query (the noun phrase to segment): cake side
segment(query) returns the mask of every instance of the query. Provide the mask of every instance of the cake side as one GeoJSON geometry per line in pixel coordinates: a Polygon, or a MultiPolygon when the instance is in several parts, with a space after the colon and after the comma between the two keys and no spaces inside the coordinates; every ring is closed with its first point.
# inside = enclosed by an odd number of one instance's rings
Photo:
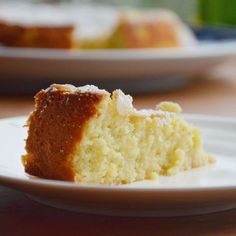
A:
{"type": "Polygon", "coordinates": [[[54,48],[69,49],[73,47],[73,33],[75,27],[72,20],[63,12],[62,8],[56,5],[52,5],[44,3],[30,3],[28,2],[16,1],[13,3],[10,1],[1,2],[0,11],[0,44],[7,46],[16,47],[46,48],[54,48]]]}
{"type": "Polygon", "coordinates": [[[97,106],[103,98],[104,93],[100,92],[93,92],[94,89],[86,88],[82,91],[78,91],[75,87],[69,86],[52,85],[49,89],[40,91],[35,97],[35,109],[30,116],[28,120],[28,137],[26,141],[26,148],[27,154],[22,158],[26,173],[39,177],[51,179],[74,181],[75,172],[73,168],[72,161],[75,145],[79,143],[82,137],[84,127],[91,118],[99,115],[97,111],[97,106]]]}
{"type": "Polygon", "coordinates": [[[74,27],[72,25],[52,26],[42,26],[38,25],[32,26],[14,24],[3,21],[0,21],[0,43],[6,46],[19,47],[45,48],[55,48],[68,49],[73,48],[74,41],[73,36],[74,27]]]}

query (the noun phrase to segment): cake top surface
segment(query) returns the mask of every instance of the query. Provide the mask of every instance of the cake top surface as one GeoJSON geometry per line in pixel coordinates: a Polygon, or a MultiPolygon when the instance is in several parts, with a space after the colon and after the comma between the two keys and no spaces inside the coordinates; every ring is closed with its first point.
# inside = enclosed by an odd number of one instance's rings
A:
{"type": "Polygon", "coordinates": [[[133,98],[129,95],[124,94],[120,89],[114,90],[111,95],[108,91],[107,91],[103,89],[99,89],[99,88],[93,85],[87,85],[78,87],[68,84],[52,84],[48,89],[44,90],[45,92],[54,91],[59,91],[63,93],[84,93],[97,94],[107,96],[114,101],[115,104],[118,112],[121,115],[145,116],[147,117],[152,116],[158,116],[165,117],[169,118],[172,114],[178,113],[182,111],[181,107],[176,103],[170,102],[163,102],[159,103],[156,107],[156,109],[143,109],[139,110],[134,107],[133,104],[133,98]]]}
{"type": "Polygon", "coordinates": [[[105,94],[109,94],[106,90],[102,89],[100,89],[96,86],[92,85],[88,85],[77,87],[73,85],[69,84],[52,84],[49,88],[45,90],[46,92],[50,90],[57,90],[62,92],[73,93],[88,93],[105,94]]]}

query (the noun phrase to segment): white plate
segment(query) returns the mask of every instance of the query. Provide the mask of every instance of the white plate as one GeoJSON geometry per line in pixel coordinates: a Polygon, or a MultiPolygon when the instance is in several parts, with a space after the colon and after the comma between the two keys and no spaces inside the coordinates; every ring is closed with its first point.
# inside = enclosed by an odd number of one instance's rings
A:
{"type": "Polygon", "coordinates": [[[21,162],[21,156],[24,152],[24,139],[26,135],[26,130],[22,127],[25,122],[26,117],[19,117],[1,120],[0,123],[0,141],[1,145],[0,168],[0,184],[5,185],[20,190],[24,192],[37,201],[53,206],[70,210],[98,214],[122,215],[139,216],[168,216],[181,215],[200,214],[219,211],[236,208],[236,147],[235,143],[236,137],[236,120],[193,115],[187,115],[187,120],[203,128],[204,136],[205,148],[216,155],[217,163],[212,165],[184,172],[175,176],[167,177],[161,177],[155,181],[144,181],[126,185],[116,186],[86,185],[78,184],[62,181],[57,181],[34,178],[27,176],[24,172],[21,162]]]}
{"type": "Polygon", "coordinates": [[[49,80],[54,82],[67,81],[72,81],[83,82],[89,80],[94,80],[103,82],[112,80],[117,81],[123,80],[130,81],[134,81],[150,79],[156,80],[163,77],[176,78],[188,78],[207,71],[214,66],[219,64],[229,57],[236,56],[236,40],[229,42],[207,43],[201,43],[194,47],[175,49],[133,49],[101,50],[89,50],[85,51],[81,50],[71,51],[67,50],[33,49],[29,49],[0,47],[0,62],[1,80],[6,79],[28,80],[32,82],[49,80]]]}

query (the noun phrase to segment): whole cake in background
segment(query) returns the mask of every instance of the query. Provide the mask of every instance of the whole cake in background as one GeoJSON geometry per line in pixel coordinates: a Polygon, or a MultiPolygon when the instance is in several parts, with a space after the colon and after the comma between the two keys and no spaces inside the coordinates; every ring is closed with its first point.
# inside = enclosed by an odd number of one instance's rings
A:
{"type": "Polygon", "coordinates": [[[28,121],[28,136],[26,142],[26,153],[23,157],[23,162],[26,173],[43,178],[69,181],[82,183],[115,185],[155,178],[160,175],[174,175],[189,169],[207,165],[215,161],[212,156],[203,150],[202,143],[201,131],[188,123],[178,114],[181,110],[178,104],[167,102],[160,103],[155,110],[136,110],[132,104],[132,99],[129,95],[125,95],[121,90],[116,90],[111,94],[94,86],[75,87],[71,85],[55,85],[39,92],[35,97],[35,109],[30,115],[28,121]]]}
{"type": "Polygon", "coordinates": [[[12,4],[0,3],[0,44],[7,46],[16,47],[47,48],[82,49],[99,49],[122,48],[154,48],[191,46],[196,44],[195,37],[189,28],[180,19],[174,12],[160,9],[154,10],[123,9],[114,7],[100,6],[95,7],[75,4],[58,4],[52,5],[42,4],[18,3],[12,4]]]}

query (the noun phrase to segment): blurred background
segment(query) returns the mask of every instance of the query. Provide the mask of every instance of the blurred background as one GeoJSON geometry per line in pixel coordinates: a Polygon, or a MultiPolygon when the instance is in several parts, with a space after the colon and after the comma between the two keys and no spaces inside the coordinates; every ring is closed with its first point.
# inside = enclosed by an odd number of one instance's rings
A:
{"type": "MultiPolygon", "coordinates": [[[[52,83],[72,83],[78,86],[88,84],[94,84],[110,91],[116,88],[121,88],[126,92],[136,96],[138,106],[152,107],[158,100],[174,100],[183,103],[188,112],[196,112],[214,114],[225,114],[224,110],[227,109],[229,115],[236,114],[236,107],[231,101],[236,99],[235,79],[236,75],[236,1],[231,0],[118,0],[105,1],[85,0],[81,1],[71,0],[48,0],[8,1],[0,0],[0,94],[5,105],[12,101],[13,110],[3,112],[3,116],[18,114],[22,114],[32,108],[32,95],[42,88],[46,87],[52,83]],[[121,37],[118,18],[108,18],[118,9],[124,9],[144,11],[148,9],[155,11],[159,9],[167,9],[180,18],[173,23],[175,29],[183,27],[178,33],[184,40],[188,36],[189,45],[172,45],[168,43],[164,46],[144,46],[132,47],[117,44],[121,37]],[[104,46],[104,37],[96,38],[96,42],[90,39],[84,44],[81,38],[78,45],[71,47],[70,43],[60,48],[52,41],[48,47],[40,45],[42,38],[53,37],[49,31],[42,36],[35,33],[30,27],[40,25],[37,20],[43,22],[43,28],[54,24],[58,26],[77,26],[80,38],[83,31],[87,33],[93,31],[99,32],[102,26],[112,25],[111,21],[115,21],[112,35],[108,41],[112,39],[113,46],[104,46]],[[32,40],[36,36],[35,42],[23,46],[21,35],[28,30],[28,25],[31,30],[23,39],[32,40]],[[16,109],[20,106],[15,106],[20,99],[26,99],[26,103],[22,102],[22,111],[16,109]],[[53,7],[63,6],[67,11],[54,11],[53,7]],[[213,108],[216,100],[218,104],[222,104],[223,109],[213,108]],[[15,42],[17,37],[21,39],[20,43],[15,42]],[[25,7],[28,3],[31,7],[25,7]],[[21,3],[25,6],[20,7],[21,3]],[[193,41],[189,40],[192,36],[193,41]],[[10,43],[6,41],[10,39],[10,43]]],[[[69,37],[71,30],[67,28],[68,35],[63,35],[64,31],[59,34],[60,40],[69,37]]],[[[127,35],[136,31],[128,27],[127,35]]],[[[148,37],[152,37],[154,31],[150,30],[148,37]]],[[[141,22],[148,18],[148,14],[144,15],[141,22]]],[[[128,26],[137,24],[128,22],[128,26]]],[[[169,27],[165,26],[164,31],[169,27]]]]}

